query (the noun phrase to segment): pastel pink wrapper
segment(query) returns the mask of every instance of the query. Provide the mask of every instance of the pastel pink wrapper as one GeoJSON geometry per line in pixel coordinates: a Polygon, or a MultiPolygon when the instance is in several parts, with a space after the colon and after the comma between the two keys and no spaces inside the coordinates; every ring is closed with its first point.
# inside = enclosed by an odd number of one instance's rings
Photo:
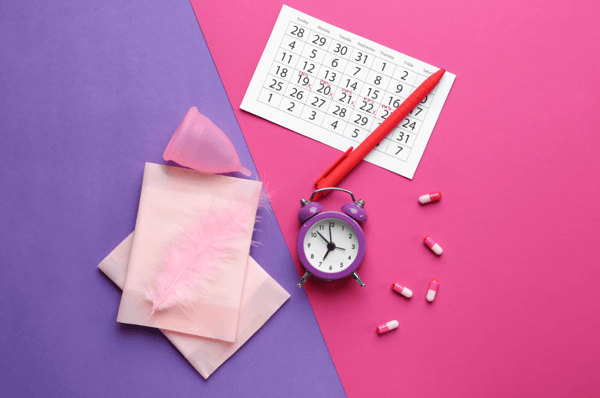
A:
{"type": "Polygon", "coordinates": [[[118,322],[136,324],[233,342],[236,338],[243,289],[256,213],[262,185],[261,182],[209,174],[182,168],[146,163],[132,249],[117,320],[118,322]],[[190,228],[201,225],[202,220],[206,220],[208,236],[226,234],[227,248],[225,256],[193,265],[199,271],[205,271],[198,280],[180,281],[172,290],[176,297],[170,305],[153,312],[153,305],[165,278],[174,273],[169,271],[169,253],[190,228]],[[244,216],[235,220],[239,222],[235,229],[230,228],[226,230],[212,219],[228,213],[244,216]]]}
{"type": "MultiPolygon", "coordinates": [[[[243,288],[242,303],[239,318],[237,334],[234,342],[228,342],[160,329],[172,343],[190,363],[203,377],[207,378],[245,343],[288,299],[289,295],[273,278],[268,275],[252,257],[248,257],[248,267],[243,288]]],[[[131,249],[135,233],[131,233],[128,237],[119,244],[98,266],[121,290],[125,283],[131,249]]]]}

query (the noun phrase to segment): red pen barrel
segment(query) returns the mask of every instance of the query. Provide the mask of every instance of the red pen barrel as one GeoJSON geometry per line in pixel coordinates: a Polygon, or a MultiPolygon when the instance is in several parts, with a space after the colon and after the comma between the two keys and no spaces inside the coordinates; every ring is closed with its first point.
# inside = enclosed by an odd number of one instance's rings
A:
{"type": "Polygon", "coordinates": [[[318,189],[326,187],[334,187],[370,152],[432,91],[441,79],[445,72],[445,69],[441,69],[428,78],[383,122],[353,151],[349,153],[347,152],[330,167],[315,183],[318,189]]]}

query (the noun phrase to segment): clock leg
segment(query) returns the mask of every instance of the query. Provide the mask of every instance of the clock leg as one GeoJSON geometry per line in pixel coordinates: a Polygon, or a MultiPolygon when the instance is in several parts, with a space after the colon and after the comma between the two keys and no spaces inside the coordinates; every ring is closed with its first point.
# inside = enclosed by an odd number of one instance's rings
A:
{"type": "Polygon", "coordinates": [[[352,274],[354,278],[361,286],[361,287],[365,287],[365,285],[360,278],[356,272],[355,272],[352,274]]]}
{"type": "Polygon", "coordinates": [[[307,271],[304,275],[301,280],[297,285],[300,289],[302,286],[311,275],[310,272],[307,271]]]}

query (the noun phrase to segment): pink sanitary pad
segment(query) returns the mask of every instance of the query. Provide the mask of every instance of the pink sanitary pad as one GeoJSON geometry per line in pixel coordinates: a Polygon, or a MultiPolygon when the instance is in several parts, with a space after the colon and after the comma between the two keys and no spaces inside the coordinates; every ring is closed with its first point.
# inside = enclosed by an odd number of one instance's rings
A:
{"type": "Polygon", "coordinates": [[[260,182],[204,173],[192,170],[146,163],[136,225],[118,317],[118,322],[136,324],[231,342],[236,340],[244,284],[257,207],[262,185],[260,182]]]}
{"type": "MultiPolygon", "coordinates": [[[[190,363],[204,378],[208,378],[221,364],[238,350],[280,307],[289,298],[289,294],[250,257],[248,257],[248,266],[244,282],[240,313],[235,341],[229,342],[197,336],[162,330],[165,335],[190,363]]],[[[99,265],[100,270],[106,274],[115,284],[121,288],[125,285],[125,281],[132,244],[134,240],[134,233],[132,233],[113,250],[99,265]]]]}

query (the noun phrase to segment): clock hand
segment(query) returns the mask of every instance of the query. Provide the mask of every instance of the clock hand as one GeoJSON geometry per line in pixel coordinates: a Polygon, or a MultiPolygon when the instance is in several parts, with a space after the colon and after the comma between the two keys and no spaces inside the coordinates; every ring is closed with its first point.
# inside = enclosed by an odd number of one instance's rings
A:
{"type": "Polygon", "coordinates": [[[330,238],[329,242],[332,242],[332,235],[331,228],[331,224],[329,224],[329,232],[330,238]]]}
{"type": "Polygon", "coordinates": [[[330,243],[321,233],[317,231],[318,235],[324,240],[325,240],[326,243],[330,243]]]}
{"type": "Polygon", "coordinates": [[[323,262],[331,250],[328,249],[323,259],[323,262]]]}
{"type": "Polygon", "coordinates": [[[345,248],[337,247],[337,245],[335,249],[345,250],[345,248]]]}

